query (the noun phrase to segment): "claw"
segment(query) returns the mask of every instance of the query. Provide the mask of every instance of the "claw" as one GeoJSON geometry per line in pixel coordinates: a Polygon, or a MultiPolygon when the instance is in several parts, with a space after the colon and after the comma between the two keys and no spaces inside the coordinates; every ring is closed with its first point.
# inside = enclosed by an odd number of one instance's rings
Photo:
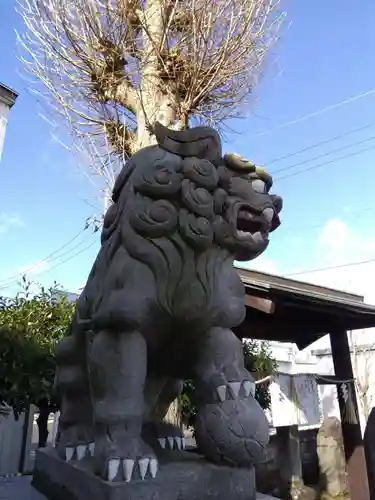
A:
{"type": "Polygon", "coordinates": [[[68,461],[72,460],[74,453],[75,449],[71,447],[68,447],[65,449],[66,461],[68,461]]]}
{"type": "Polygon", "coordinates": [[[250,393],[253,397],[255,393],[255,383],[250,381],[245,381],[243,385],[246,397],[249,397],[250,393]]]}
{"type": "Polygon", "coordinates": [[[108,481],[113,481],[114,479],[117,475],[119,466],[120,466],[120,459],[111,459],[109,460],[108,469],[108,481]]]}
{"type": "Polygon", "coordinates": [[[172,449],[173,451],[174,443],[174,439],[173,437],[168,437],[167,439],[171,450],[172,449]]]}
{"type": "Polygon", "coordinates": [[[145,458],[138,460],[138,462],[140,475],[143,481],[146,475],[150,460],[151,459],[145,458]]]}
{"type": "Polygon", "coordinates": [[[165,449],[166,445],[166,439],[164,438],[159,438],[158,440],[161,447],[161,448],[165,449]]]}
{"type": "Polygon", "coordinates": [[[78,445],[76,450],[77,452],[77,458],[78,460],[82,460],[85,456],[86,452],[86,445],[78,445]]]}
{"type": "Polygon", "coordinates": [[[239,393],[241,386],[241,382],[230,382],[229,385],[230,388],[233,396],[235,399],[238,398],[239,393]]]}
{"type": "Polygon", "coordinates": [[[130,482],[132,476],[134,465],[134,460],[128,459],[124,459],[123,462],[123,468],[125,480],[126,482],[130,482]]]}
{"type": "Polygon", "coordinates": [[[151,459],[149,464],[149,468],[150,472],[152,478],[155,478],[157,473],[158,467],[158,461],[155,459],[151,459]]]}
{"type": "Polygon", "coordinates": [[[91,456],[95,455],[94,454],[95,448],[95,444],[96,443],[92,442],[88,444],[88,449],[91,456]]]}
{"type": "Polygon", "coordinates": [[[225,385],[221,385],[221,386],[216,387],[217,394],[221,402],[225,401],[226,397],[226,387],[225,385]]]}

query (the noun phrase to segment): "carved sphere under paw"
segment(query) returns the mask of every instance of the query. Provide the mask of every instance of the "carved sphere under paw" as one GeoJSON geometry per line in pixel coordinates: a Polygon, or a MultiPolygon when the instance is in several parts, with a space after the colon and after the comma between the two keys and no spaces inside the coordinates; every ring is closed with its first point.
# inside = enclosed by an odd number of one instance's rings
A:
{"type": "Polygon", "coordinates": [[[243,467],[251,467],[262,460],[265,447],[269,440],[269,425],[263,411],[254,398],[247,399],[227,400],[221,403],[209,404],[201,408],[197,415],[195,427],[196,439],[199,448],[206,458],[215,462],[226,462],[234,466],[243,467]]]}

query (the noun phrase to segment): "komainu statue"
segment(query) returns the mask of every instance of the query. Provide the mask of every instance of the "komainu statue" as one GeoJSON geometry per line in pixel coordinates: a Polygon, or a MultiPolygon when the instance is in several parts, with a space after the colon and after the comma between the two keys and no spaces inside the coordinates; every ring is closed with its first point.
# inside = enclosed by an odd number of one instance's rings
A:
{"type": "Polygon", "coordinates": [[[109,481],[153,480],[158,473],[158,458],[168,449],[183,449],[183,439],[179,429],[162,421],[167,408],[181,391],[182,379],[193,379],[196,387],[197,416],[196,437],[200,449],[208,460],[240,467],[251,467],[258,461],[268,440],[268,422],[253,395],[254,381],[245,368],[241,342],[231,330],[242,322],[245,316],[244,288],[232,261],[254,259],[267,248],[269,235],[279,224],[281,198],[268,194],[273,180],[266,172],[235,154],[222,155],[220,137],[212,128],[200,127],[181,132],[172,131],[157,123],[155,130],[157,145],[141,149],[126,164],[116,180],[112,195],[112,204],[105,215],[100,250],[79,300],[68,335],[57,346],[56,357],[58,366],[55,383],[62,399],[60,424],[56,446],[59,456],[65,460],[80,460],[90,455],[95,474],[109,481]]]}

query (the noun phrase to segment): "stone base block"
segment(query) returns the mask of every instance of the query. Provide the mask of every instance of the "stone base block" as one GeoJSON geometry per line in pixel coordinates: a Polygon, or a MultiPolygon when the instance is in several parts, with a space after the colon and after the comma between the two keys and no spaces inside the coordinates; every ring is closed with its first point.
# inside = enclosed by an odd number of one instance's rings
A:
{"type": "Polygon", "coordinates": [[[183,452],[170,452],[160,458],[159,471],[156,479],[143,481],[137,480],[127,483],[108,483],[90,472],[90,457],[80,461],[63,462],[52,447],[37,451],[32,484],[38,491],[46,496],[48,500],[256,500],[256,495],[254,470],[218,466],[208,463],[201,457],[193,453],[183,452]]]}

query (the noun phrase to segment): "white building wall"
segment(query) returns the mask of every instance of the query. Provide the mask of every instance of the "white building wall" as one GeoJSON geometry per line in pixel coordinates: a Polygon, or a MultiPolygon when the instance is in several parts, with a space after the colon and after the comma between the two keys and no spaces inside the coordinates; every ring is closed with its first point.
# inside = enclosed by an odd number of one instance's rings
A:
{"type": "MultiPolygon", "coordinates": [[[[313,373],[321,375],[334,375],[334,370],[332,357],[329,350],[325,353],[322,352],[317,356],[311,354],[310,350],[299,351],[297,347],[293,344],[274,342],[270,343],[272,355],[276,359],[278,367],[277,370],[282,373],[298,374],[313,373]]],[[[369,386],[368,395],[368,400],[371,407],[375,406],[375,348],[370,350],[365,349],[363,355],[361,353],[357,355],[357,364],[352,357],[354,375],[362,384],[367,377],[369,386]]],[[[340,420],[340,414],[337,396],[337,390],[335,385],[329,384],[325,385],[320,385],[319,389],[324,417],[336,416],[340,420]]],[[[362,432],[364,432],[366,421],[361,404],[361,395],[357,393],[357,398],[362,432]]],[[[363,342],[358,345],[364,344],[363,342]]]]}
{"type": "Polygon", "coordinates": [[[0,161],[1,159],[4,142],[8,116],[9,112],[9,106],[1,102],[0,101],[0,161]]]}

